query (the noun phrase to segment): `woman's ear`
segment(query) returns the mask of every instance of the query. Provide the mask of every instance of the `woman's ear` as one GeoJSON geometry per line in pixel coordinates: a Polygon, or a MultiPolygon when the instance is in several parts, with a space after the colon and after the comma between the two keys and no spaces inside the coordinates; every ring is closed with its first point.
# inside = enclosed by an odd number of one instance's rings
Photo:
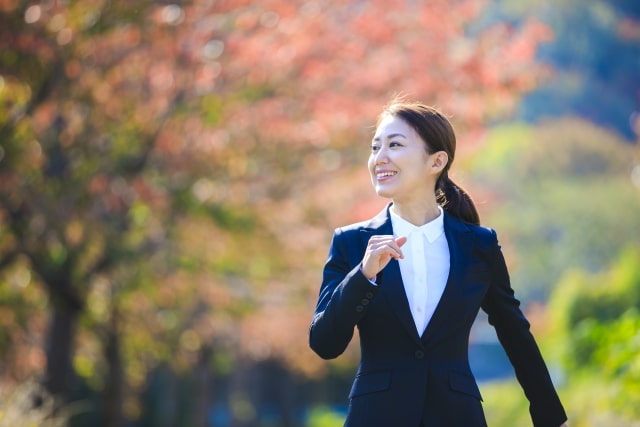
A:
{"type": "Polygon", "coordinates": [[[448,154],[444,151],[439,151],[432,154],[431,155],[433,172],[440,173],[447,166],[448,162],[448,154]]]}

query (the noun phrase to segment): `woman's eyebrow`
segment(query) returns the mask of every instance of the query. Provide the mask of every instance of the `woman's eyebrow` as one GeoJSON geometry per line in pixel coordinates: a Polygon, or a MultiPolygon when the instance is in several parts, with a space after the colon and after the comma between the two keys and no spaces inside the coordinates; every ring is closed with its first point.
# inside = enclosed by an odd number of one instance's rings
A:
{"type": "MultiPolygon", "coordinates": [[[[406,139],[406,136],[400,133],[395,133],[388,135],[386,138],[387,140],[396,137],[401,137],[406,139]]],[[[382,138],[380,136],[376,136],[373,140],[374,141],[380,141],[382,138]]]]}

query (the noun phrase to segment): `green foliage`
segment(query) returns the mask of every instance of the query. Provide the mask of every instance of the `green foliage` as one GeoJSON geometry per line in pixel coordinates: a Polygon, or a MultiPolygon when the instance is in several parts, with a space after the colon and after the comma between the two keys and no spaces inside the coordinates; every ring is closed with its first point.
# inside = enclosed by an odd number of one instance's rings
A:
{"type": "Polygon", "coordinates": [[[248,102],[252,102],[259,101],[274,95],[274,89],[268,85],[253,85],[247,84],[242,87],[235,95],[236,99],[248,102]]]}
{"type": "Polygon", "coordinates": [[[630,178],[633,156],[632,148],[611,133],[576,119],[565,119],[534,126],[517,125],[500,127],[490,133],[483,151],[468,164],[470,179],[476,186],[488,189],[493,200],[490,204],[479,203],[483,221],[487,225],[496,228],[515,265],[511,269],[514,285],[522,299],[545,299],[553,285],[565,270],[573,268],[593,272],[602,270],[614,260],[620,248],[640,241],[640,197],[630,178]]]}
{"type": "MultiPolygon", "coordinates": [[[[589,374],[568,372],[568,381],[558,389],[559,394],[568,416],[569,425],[573,427],[598,427],[603,426],[636,427],[638,418],[637,409],[640,405],[637,389],[624,388],[620,385],[623,381],[604,378],[596,371],[589,374]]],[[[531,424],[528,408],[528,404],[520,386],[515,379],[510,381],[485,383],[480,385],[483,398],[483,406],[488,424],[493,427],[527,426],[531,424]]]]}
{"type": "Polygon", "coordinates": [[[344,414],[338,413],[326,407],[314,407],[310,412],[306,427],[339,427],[343,425],[345,416],[344,414]]]}
{"type": "MultiPolygon", "coordinates": [[[[633,368],[638,362],[634,361],[640,347],[640,329],[636,324],[640,319],[640,250],[636,248],[626,251],[615,266],[609,271],[597,275],[589,276],[583,273],[571,273],[559,282],[557,293],[553,295],[551,305],[553,313],[562,313],[556,315],[565,332],[569,347],[566,357],[565,364],[572,370],[585,368],[598,369],[610,377],[621,376],[623,371],[633,368]]],[[[625,374],[626,379],[636,383],[634,387],[640,387],[640,376],[625,374]]]]}
{"type": "Polygon", "coordinates": [[[598,372],[594,371],[588,374],[569,373],[570,381],[565,388],[560,390],[560,394],[568,414],[570,427],[597,427],[601,426],[636,427],[638,418],[636,408],[640,406],[637,393],[621,387],[620,381],[602,377],[598,372]]]}
{"type": "Polygon", "coordinates": [[[636,389],[640,387],[640,366],[636,356],[640,354],[640,317],[638,309],[632,308],[622,314],[618,319],[608,322],[600,322],[592,318],[583,320],[576,326],[574,343],[575,355],[582,355],[584,365],[600,368],[602,373],[611,377],[621,377],[629,385],[636,389]]]}
{"type": "Polygon", "coordinates": [[[223,205],[213,205],[207,209],[212,218],[218,224],[224,229],[233,230],[239,233],[250,233],[256,229],[258,219],[256,214],[247,209],[241,209],[223,205]]]}
{"type": "MultiPolygon", "coordinates": [[[[564,363],[567,378],[586,378],[598,384],[588,389],[595,394],[605,382],[610,392],[600,398],[601,404],[607,408],[601,411],[601,415],[611,411],[626,419],[637,419],[640,415],[640,331],[640,247],[631,247],[622,252],[616,263],[608,270],[598,274],[589,274],[577,271],[567,272],[560,281],[550,301],[551,320],[555,327],[555,343],[564,346],[564,363]]],[[[582,397],[574,395],[575,400],[583,401],[590,398],[583,390],[582,397]]]]}
{"type": "Polygon", "coordinates": [[[211,126],[215,126],[220,124],[224,116],[224,101],[221,97],[211,94],[208,95],[201,98],[200,105],[200,109],[203,116],[206,124],[211,126]]]}
{"type": "Polygon", "coordinates": [[[638,267],[640,260],[640,249],[630,247],[622,252],[615,265],[607,271],[593,275],[589,275],[583,272],[575,272],[569,273],[559,281],[557,294],[552,301],[555,309],[564,313],[565,318],[563,322],[567,329],[571,330],[582,322],[591,320],[600,323],[613,322],[629,309],[640,309],[640,271],[638,267]],[[557,296],[563,294],[561,298],[557,296]]]}
{"type": "MultiPolygon", "coordinates": [[[[511,265],[512,279],[519,295],[525,299],[551,295],[548,307],[550,336],[541,337],[549,363],[562,360],[564,382],[560,392],[572,426],[632,425],[631,420],[638,419],[640,377],[638,376],[640,331],[640,245],[640,197],[630,178],[634,156],[633,148],[609,132],[577,119],[563,119],[532,126],[517,125],[500,127],[492,131],[482,152],[470,162],[471,178],[476,185],[491,189],[492,206],[480,206],[485,224],[497,228],[511,265]]],[[[526,424],[526,406],[520,401],[509,401],[511,386],[515,395],[515,385],[492,385],[483,391],[488,418],[493,426],[507,425],[501,414],[526,424]],[[506,395],[499,409],[493,409],[493,394],[506,395]]]]}
{"type": "Polygon", "coordinates": [[[528,403],[522,389],[515,379],[507,381],[497,381],[488,383],[480,384],[480,387],[483,398],[483,407],[488,425],[494,427],[524,426],[531,425],[531,421],[528,409],[528,403]]]}

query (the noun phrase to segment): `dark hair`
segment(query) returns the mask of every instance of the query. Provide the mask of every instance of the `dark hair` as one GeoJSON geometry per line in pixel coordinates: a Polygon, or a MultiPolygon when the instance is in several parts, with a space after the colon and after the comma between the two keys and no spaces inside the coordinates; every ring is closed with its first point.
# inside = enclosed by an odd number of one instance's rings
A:
{"type": "Polygon", "coordinates": [[[448,119],[438,109],[416,102],[396,98],[385,107],[379,118],[378,123],[386,116],[390,115],[401,118],[414,129],[425,143],[425,148],[429,154],[444,150],[448,156],[447,164],[436,181],[435,196],[439,205],[451,215],[466,222],[479,225],[480,221],[478,212],[470,196],[459,186],[449,178],[448,172],[454,159],[456,144],[456,138],[454,130],[448,119]]]}

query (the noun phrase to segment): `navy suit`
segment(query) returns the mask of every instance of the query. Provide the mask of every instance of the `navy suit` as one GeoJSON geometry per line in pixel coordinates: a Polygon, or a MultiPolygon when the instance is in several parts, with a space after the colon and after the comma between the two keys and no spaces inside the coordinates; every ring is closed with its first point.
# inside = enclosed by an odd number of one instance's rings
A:
{"type": "Polygon", "coordinates": [[[468,358],[468,340],[471,327],[480,308],[485,311],[514,367],[518,379],[530,403],[530,413],[535,426],[559,427],[567,418],[550,378],[548,371],[511,287],[504,259],[494,230],[464,223],[445,213],[444,227],[450,253],[450,272],[443,295],[423,335],[418,335],[405,293],[398,262],[393,260],[377,275],[375,287],[362,274],[359,268],[370,236],[377,234],[392,235],[393,231],[388,207],[371,220],[336,229],[324,269],[319,298],[310,329],[310,347],[324,359],[339,357],[351,340],[356,326],[359,330],[361,359],[349,397],[349,408],[345,427],[467,427],[486,426],[479,390],[470,368],[468,358]]]}

